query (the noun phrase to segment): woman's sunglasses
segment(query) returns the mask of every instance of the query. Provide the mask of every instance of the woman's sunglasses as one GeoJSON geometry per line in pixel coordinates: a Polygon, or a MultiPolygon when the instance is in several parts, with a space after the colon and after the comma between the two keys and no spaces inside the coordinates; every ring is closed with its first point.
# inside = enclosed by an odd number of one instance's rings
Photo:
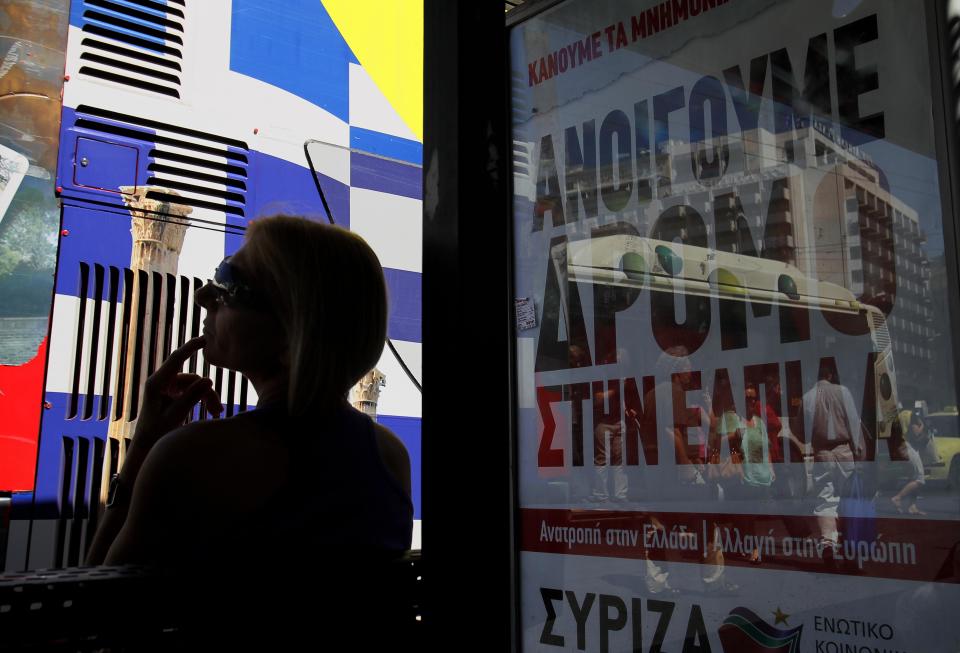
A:
{"type": "Polygon", "coordinates": [[[230,256],[226,256],[217,267],[214,274],[214,278],[210,283],[211,288],[216,291],[215,301],[221,305],[233,307],[244,307],[257,310],[266,310],[270,307],[267,301],[247,284],[240,280],[237,269],[230,262],[230,256]]]}

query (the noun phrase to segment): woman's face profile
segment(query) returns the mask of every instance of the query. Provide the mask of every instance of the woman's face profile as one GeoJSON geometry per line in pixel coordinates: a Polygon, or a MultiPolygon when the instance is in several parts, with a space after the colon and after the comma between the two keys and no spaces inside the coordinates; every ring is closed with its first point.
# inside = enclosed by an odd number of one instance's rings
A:
{"type": "Polygon", "coordinates": [[[249,376],[261,376],[274,373],[286,367],[286,344],[282,325],[268,302],[264,300],[257,284],[257,276],[243,245],[218,271],[216,281],[201,288],[195,295],[196,303],[208,311],[203,322],[203,334],[207,340],[203,350],[205,359],[214,365],[238,371],[249,376]],[[227,292],[236,289],[235,284],[239,284],[240,292],[227,292]]]}

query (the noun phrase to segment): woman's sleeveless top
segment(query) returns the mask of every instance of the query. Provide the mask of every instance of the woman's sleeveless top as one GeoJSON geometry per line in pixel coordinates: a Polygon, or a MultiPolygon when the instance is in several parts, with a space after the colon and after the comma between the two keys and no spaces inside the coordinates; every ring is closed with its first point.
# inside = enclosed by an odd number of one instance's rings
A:
{"type": "Polygon", "coordinates": [[[290,450],[290,464],[287,482],[262,505],[208,543],[196,542],[194,562],[232,565],[309,565],[332,555],[336,559],[387,559],[395,557],[411,547],[413,505],[406,492],[381,460],[372,419],[344,403],[321,420],[314,416],[291,419],[279,405],[252,410],[250,415],[270,422],[270,428],[282,434],[290,450]]]}
{"type": "MultiPolygon", "coordinates": [[[[373,422],[368,416],[343,403],[334,410],[328,419],[312,423],[309,418],[293,419],[283,416],[280,421],[290,426],[287,438],[291,452],[290,480],[261,512],[260,521],[266,530],[301,538],[313,548],[336,551],[403,552],[411,547],[413,505],[406,492],[385,465],[380,455],[373,422]]],[[[267,415],[277,411],[267,409],[267,415]]]]}

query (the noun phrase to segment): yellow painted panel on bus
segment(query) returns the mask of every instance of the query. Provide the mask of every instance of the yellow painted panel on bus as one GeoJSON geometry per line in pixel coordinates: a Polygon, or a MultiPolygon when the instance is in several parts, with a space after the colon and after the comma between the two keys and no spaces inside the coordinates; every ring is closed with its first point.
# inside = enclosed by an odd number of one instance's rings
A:
{"type": "Polygon", "coordinates": [[[323,0],[324,6],[359,61],[412,132],[422,141],[423,49],[423,0],[368,0],[364,2],[353,0],[323,0]]]}

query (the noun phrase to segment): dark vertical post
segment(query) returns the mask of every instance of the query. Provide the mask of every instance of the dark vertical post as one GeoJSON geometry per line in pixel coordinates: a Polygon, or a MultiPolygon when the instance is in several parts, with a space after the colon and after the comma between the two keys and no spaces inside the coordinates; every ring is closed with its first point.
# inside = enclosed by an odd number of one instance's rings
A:
{"type": "Polygon", "coordinates": [[[423,418],[422,422],[424,617],[429,650],[508,651],[515,647],[512,437],[512,263],[508,181],[508,70],[503,5],[496,2],[468,3],[424,0],[424,83],[423,418]]]}

